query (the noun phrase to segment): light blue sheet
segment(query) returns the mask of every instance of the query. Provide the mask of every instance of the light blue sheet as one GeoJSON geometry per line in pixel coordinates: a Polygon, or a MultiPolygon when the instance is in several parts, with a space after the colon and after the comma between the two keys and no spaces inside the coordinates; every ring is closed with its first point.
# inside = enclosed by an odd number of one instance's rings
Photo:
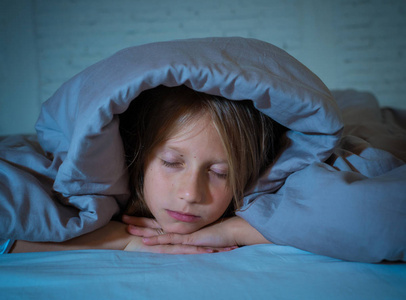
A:
{"type": "Polygon", "coordinates": [[[369,299],[406,299],[406,264],[372,264],[348,262],[323,256],[316,255],[287,246],[267,245],[258,245],[241,248],[227,253],[193,255],[169,255],[97,250],[15,254],[0,255],[0,299],[85,299],[89,300],[116,299],[301,299],[341,299],[369,299]]]}

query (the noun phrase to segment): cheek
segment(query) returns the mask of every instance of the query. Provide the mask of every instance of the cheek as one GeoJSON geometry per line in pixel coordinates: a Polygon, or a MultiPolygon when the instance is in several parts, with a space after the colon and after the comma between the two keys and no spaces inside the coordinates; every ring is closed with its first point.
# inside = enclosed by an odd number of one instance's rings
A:
{"type": "Polygon", "coordinates": [[[153,215],[160,207],[165,205],[165,201],[170,197],[172,189],[173,183],[161,170],[160,172],[160,166],[155,164],[151,164],[145,171],[144,180],[144,184],[143,189],[145,202],[153,215]]]}
{"type": "Polygon", "coordinates": [[[143,190],[144,196],[145,201],[150,210],[152,210],[156,203],[156,199],[160,199],[159,195],[162,193],[160,184],[158,184],[159,180],[158,175],[152,165],[145,170],[143,190]]]}
{"type": "Polygon", "coordinates": [[[213,196],[214,201],[212,209],[213,214],[215,214],[218,218],[222,216],[230,204],[232,200],[232,194],[229,190],[225,189],[227,190],[221,190],[216,192],[213,196]]]}

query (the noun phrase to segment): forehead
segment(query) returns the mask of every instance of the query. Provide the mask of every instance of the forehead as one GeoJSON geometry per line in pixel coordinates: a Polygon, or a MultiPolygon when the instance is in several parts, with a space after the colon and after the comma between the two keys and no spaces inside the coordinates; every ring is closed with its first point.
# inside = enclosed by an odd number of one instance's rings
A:
{"type": "Polygon", "coordinates": [[[184,128],[171,138],[162,144],[155,150],[159,153],[167,155],[169,157],[179,157],[184,159],[187,161],[206,165],[221,164],[228,165],[228,157],[227,152],[219,136],[212,123],[205,120],[201,120],[191,125],[190,128],[184,128]]]}
{"type": "Polygon", "coordinates": [[[199,135],[205,136],[206,135],[214,135],[214,136],[218,135],[211,117],[208,113],[204,112],[206,113],[192,115],[185,119],[178,120],[178,121],[173,127],[166,138],[166,141],[187,139],[192,138],[199,135]]]}

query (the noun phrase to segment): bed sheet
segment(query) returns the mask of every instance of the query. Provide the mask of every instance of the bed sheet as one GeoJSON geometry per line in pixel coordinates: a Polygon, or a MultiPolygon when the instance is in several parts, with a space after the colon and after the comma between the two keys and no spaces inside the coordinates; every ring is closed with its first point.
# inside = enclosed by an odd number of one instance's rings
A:
{"type": "Polygon", "coordinates": [[[406,299],[406,263],[373,264],[349,262],[313,254],[287,246],[267,245],[257,245],[242,248],[224,253],[193,255],[170,255],[104,250],[71,251],[40,253],[8,254],[0,256],[0,299],[159,299],[351,299],[406,299]]]}

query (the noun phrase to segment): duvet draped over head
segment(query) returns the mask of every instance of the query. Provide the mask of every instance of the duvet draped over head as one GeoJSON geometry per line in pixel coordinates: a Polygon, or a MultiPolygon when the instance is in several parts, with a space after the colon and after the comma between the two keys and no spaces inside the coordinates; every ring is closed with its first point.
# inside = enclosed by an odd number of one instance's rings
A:
{"type": "MultiPolygon", "coordinates": [[[[20,148],[13,146],[5,139],[3,170],[2,176],[9,182],[8,191],[2,193],[2,203],[1,237],[37,241],[62,241],[91,231],[104,225],[125,206],[129,196],[128,177],[120,134],[118,117],[142,91],[161,85],[170,86],[186,85],[194,90],[224,97],[233,100],[252,100],[256,108],[287,128],[284,148],[275,162],[247,194],[244,200],[244,206],[239,215],[247,220],[271,241],[296,246],[306,250],[344,258],[362,260],[367,254],[331,249],[337,241],[333,238],[323,247],[318,247],[314,240],[318,233],[310,228],[322,226],[312,213],[312,205],[319,207],[321,203],[301,202],[304,196],[297,190],[293,193],[289,185],[283,185],[292,174],[314,180],[327,169],[330,173],[337,170],[323,163],[330,157],[340,141],[343,125],[340,111],[327,87],[306,67],[284,51],[270,44],[257,40],[241,38],[206,38],[154,43],[125,49],[83,71],[62,85],[49,100],[44,103],[36,126],[39,148],[36,140],[23,140],[20,148]],[[271,220],[279,218],[286,217],[282,226],[271,220]],[[295,208],[280,204],[285,203],[295,203],[295,208]],[[303,229],[303,224],[309,224],[309,229],[303,229]],[[301,213],[297,206],[303,206],[301,213]]],[[[334,193],[332,202],[341,201],[340,195],[334,193]]],[[[334,211],[326,209],[326,215],[334,215],[334,211]]],[[[327,230],[320,237],[328,236],[332,232],[327,230]]],[[[303,191],[312,195],[319,191],[303,191]]],[[[380,259],[371,254],[369,260],[380,259]]],[[[330,229],[336,223],[324,225],[330,229]]],[[[318,185],[320,191],[326,187],[318,185]]],[[[344,239],[343,244],[348,243],[349,239],[344,239]]]]}
{"type": "Polygon", "coordinates": [[[112,195],[122,206],[126,199],[127,190],[121,142],[118,133],[118,115],[126,110],[131,101],[143,91],[160,85],[171,86],[185,85],[197,91],[218,95],[233,100],[252,100],[257,108],[281,124],[291,129],[288,135],[290,140],[289,146],[262,184],[258,184],[254,192],[275,190],[289,174],[315,161],[322,161],[328,157],[337,143],[342,126],[339,114],[330,92],[314,74],[287,53],[276,47],[260,41],[238,38],[211,38],[157,43],[126,49],[87,69],[66,83],[44,105],[36,127],[40,143],[45,151],[59,157],[61,162],[54,185],[55,190],[63,195],[93,194],[112,195]]]}

